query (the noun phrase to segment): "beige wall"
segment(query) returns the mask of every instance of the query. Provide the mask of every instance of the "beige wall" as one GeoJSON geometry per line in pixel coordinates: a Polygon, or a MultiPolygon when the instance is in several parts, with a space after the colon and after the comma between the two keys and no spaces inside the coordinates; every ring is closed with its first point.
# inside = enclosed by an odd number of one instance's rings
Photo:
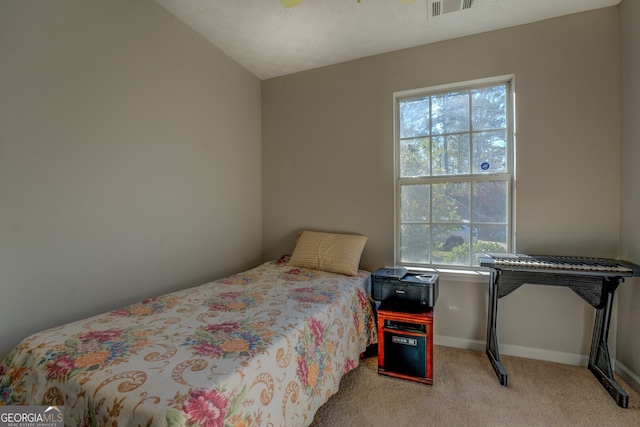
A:
{"type": "MultiPolygon", "coordinates": [[[[621,36],[621,147],[622,176],[621,207],[621,228],[620,251],[621,256],[640,265],[640,120],[640,84],[638,80],[640,73],[640,2],[633,0],[624,0],[620,6],[621,36]]],[[[640,335],[637,330],[640,323],[640,278],[635,278],[621,285],[618,294],[619,317],[618,326],[617,370],[640,391],[640,335]]]]}
{"type": "Polygon", "coordinates": [[[261,256],[261,122],[260,81],[151,0],[94,1],[0,1],[0,311],[0,357],[30,333],[182,287],[196,285],[258,264],[261,256]]]}
{"type": "MultiPolygon", "coordinates": [[[[291,251],[297,230],[307,228],[363,233],[370,237],[362,257],[362,266],[370,270],[393,263],[393,92],[508,74],[515,74],[517,137],[516,249],[521,252],[613,257],[617,256],[620,223],[619,68],[619,18],[617,6],[381,55],[263,81],[263,239],[265,260],[291,251]]],[[[501,300],[498,331],[502,353],[584,364],[589,351],[594,310],[566,288],[526,286],[501,300]]],[[[486,329],[486,282],[467,282],[442,276],[435,323],[436,343],[483,349],[486,329]]]]}

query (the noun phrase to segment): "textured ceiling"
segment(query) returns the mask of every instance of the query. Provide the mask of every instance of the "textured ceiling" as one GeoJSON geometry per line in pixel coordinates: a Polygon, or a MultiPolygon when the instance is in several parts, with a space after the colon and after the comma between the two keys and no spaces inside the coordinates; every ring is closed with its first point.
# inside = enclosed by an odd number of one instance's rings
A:
{"type": "Polygon", "coordinates": [[[155,0],[259,78],[265,79],[373,55],[444,40],[619,4],[620,0],[475,0],[471,9],[428,17],[428,0],[418,0],[407,4],[395,0],[304,0],[297,7],[284,8],[278,0],[155,0]]]}

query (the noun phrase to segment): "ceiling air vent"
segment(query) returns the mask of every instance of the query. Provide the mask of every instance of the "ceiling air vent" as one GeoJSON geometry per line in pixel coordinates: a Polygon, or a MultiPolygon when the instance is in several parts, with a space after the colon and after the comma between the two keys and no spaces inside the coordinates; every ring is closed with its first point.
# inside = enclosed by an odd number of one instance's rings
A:
{"type": "Polygon", "coordinates": [[[428,0],[428,13],[429,17],[436,17],[445,14],[459,11],[471,8],[475,0],[428,0]]]}

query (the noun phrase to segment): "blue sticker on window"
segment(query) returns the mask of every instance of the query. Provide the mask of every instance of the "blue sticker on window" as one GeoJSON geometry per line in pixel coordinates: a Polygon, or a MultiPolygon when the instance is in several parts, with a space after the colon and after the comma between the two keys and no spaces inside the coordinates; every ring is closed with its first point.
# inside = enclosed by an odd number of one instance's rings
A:
{"type": "Polygon", "coordinates": [[[489,162],[483,162],[480,167],[481,167],[481,169],[485,171],[489,169],[490,167],[490,166],[489,162]]]}

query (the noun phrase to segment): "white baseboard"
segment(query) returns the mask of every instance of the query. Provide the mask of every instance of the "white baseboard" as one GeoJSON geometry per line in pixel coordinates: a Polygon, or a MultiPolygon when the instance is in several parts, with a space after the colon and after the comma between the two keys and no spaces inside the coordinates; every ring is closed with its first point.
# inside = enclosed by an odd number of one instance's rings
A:
{"type": "MultiPolygon", "coordinates": [[[[500,344],[499,350],[501,355],[507,355],[530,359],[547,361],[577,366],[588,366],[588,355],[576,354],[562,352],[522,346],[504,344],[500,344]]],[[[485,352],[486,348],[486,341],[464,339],[440,335],[434,335],[434,344],[451,347],[471,350],[485,352]]]]}
{"type": "MultiPolygon", "coordinates": [[[[577,366],[588,366],[589,356],[529,347],[501,344],[499,348],[500,354],[545,361],[577,366]]],[[[434,344],[444,346],[483,352],[483,354],[486,350],[486,341],[464,339],[440,335],[434,335],[434,344]]],[[[640,376],[615,359],[610,359],[615,373],[625,380],[634,390],[640,391],[640,376]]]]}
{"type": "Polygon", "coordinates": [[[631,370],[621,363],[616,361],[613,365],[614,365],[614,369],[615,373],[625,380],[635,391],[640,391],[640,376],[633,372],[631,370]]]}
{"type": "Polygon", "coordinates": [[[442,346],[457,348],[469,350],[480,351],[484,352],[486,347],[485,341],[472,340],[440,335],[434,334],[434,344],[442,346]]]}

